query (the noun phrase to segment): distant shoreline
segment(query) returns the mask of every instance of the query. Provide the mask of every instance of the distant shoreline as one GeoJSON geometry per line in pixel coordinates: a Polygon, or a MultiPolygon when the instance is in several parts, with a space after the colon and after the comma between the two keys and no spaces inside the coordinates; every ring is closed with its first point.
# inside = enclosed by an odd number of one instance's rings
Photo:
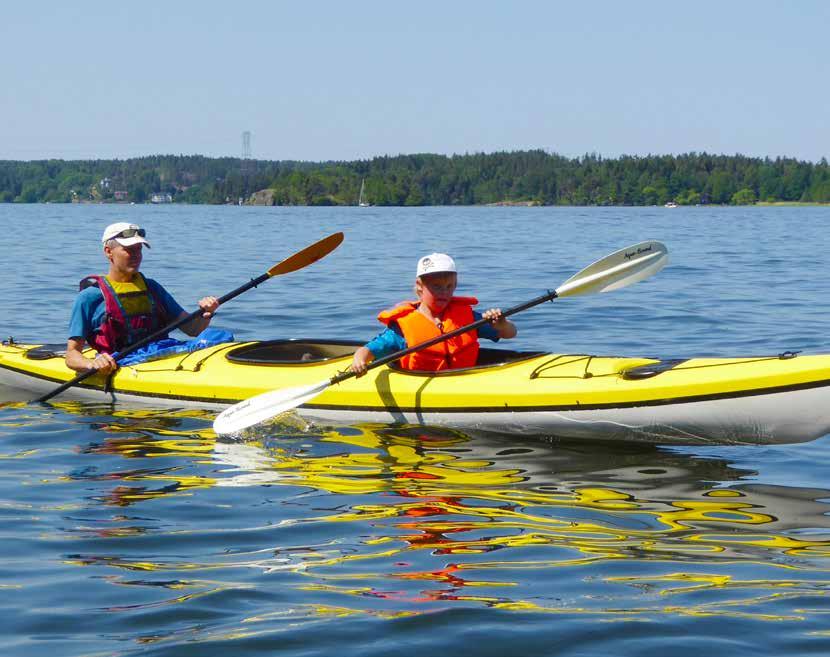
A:
{"type": "MultiPolygon", "coordinates": [[[[210,206],[251,207],[309,207],[342,208],[359,207],[354,205],[330,205],[324,206],[312,204],[294,204],[274,205],[245,202],[241,206],[237,203],[226,203],[222,204],[177,202],[161,204],[149,202],[97,201],[86,200],[72,202],[50,201],[20,202],[2,203],[1,205],[36,205],[40,204],[67,205],[151,206],[163,205],[172,206],[206,205],[210,206]]],[[[600,205],[544,204],[534,201],[505,201],[479,204],[454,204],[450,205],[438,204],[416,206],[398,205],[375,205],[371,208],[441,207],[446,208],[471,208],[475,207],[488,208],[502,207],[523,208],[662,208],[666,206],[656,204],[644,205],[600,205]]],[[[830,202],[806,202],[788,201],[760,202],[738,205],[708,203],[710,204],[683,204],[676,206],[689,208],[696,207],[714,208],[761,207],[830,207],[830,202]]]]}
{"type": "Polygon", "coordinates": [[[830,202],[808,202],[786,201],[776,201],[774,202],[770,201],[768,202],[756,202],[755,205],[760,206],[787,206],[805,207],[820,206],[830,206],[830,202]]]}
{"type": "Polygon", "coordinates": [[[609,207],[726,205],[830,203],[830,165],[826,160],[810,163],[787,158],[755,158],[691,153],[675,156],[623,156],[609,160],[596,155],[571,158],[539,150],[441,156],[433,154],[402,155],[347,162],[319,162],[267,161],[196,156],[155,156],[137,159],[87,162],[58,160],[27,162],[0,161],[0,202],[112,201],[205,204],[254,204],[284,206],[355,206],[416,207],[439,206],[542,206],[609,207]]]}

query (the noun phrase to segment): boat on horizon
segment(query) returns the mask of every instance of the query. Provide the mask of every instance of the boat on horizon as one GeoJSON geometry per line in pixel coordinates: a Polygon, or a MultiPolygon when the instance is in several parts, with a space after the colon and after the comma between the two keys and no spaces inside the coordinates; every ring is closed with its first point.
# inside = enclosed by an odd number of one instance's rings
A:
{"type": "Polygon", "coordinates": [[[361,186],[359,194],[358,205],[360,207],[371,207],[371,204],[365,201],[365,179],[362,179],[361,186]]]}

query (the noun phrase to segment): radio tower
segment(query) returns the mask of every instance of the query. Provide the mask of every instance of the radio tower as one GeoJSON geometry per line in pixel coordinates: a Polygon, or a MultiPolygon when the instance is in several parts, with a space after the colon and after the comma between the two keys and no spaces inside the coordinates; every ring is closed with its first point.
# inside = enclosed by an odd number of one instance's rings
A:
{"type": "MultiPolygon", "coordinates": [[[[249,177],[251,173],[251,134],[249,130],[242,133],[242,153],[240,163],[240,170],[243,188],[242,192],[246,196],[249,192],[249,177]]],[[[243,197],[239,197],[239,205],[243,205],[243,197]]]]}
{"type": "Polygon", "coordinates": [[[243,162],[251,159],[251,146],[250,142],[251,138],[251,134],[250,131],[244,131],[242,134],[242,158],[243,162]]]}

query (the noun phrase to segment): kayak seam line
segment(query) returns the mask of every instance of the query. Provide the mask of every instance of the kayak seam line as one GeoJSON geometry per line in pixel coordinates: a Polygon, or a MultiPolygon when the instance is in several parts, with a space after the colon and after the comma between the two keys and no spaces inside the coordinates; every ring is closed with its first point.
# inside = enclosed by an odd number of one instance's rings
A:
{"type": "Polygon", "coordinates": [[[546,405],[520,406],[510,406],[506,404],[499,407],[492,406],[436,407],[371,406],[326,404],[304,404],[299,407],[311,410],[377,411],[411,413],[489,413],[512,412],[516,413],[549,411],[553,412],[572,411],[606,410],[704,402],[783,393],[791,391],[804,390],[830,386],[830,380],[824,380],[767,388],[701,395],[610,403],[546,405]]]}
{"type": "MultiPolygon", "coordinates": [[[[82,388],[86,390],[101,392],[103,395],[110,396],[115,394],[126,395],[150,398],[162,398],[166,399],[232,405],[243,399],[230,399],[214,397],[187,396],[158,392],[149,392],[126,390],[118,388],[114,388],[106,389],[102,386],[85,384],[75,384],[74,388],[82,388]]],[[[0,364],[0,368],[6,369],[23,375],[58,384],[64,383],[67,381],[20,369],[4,364],[0,364]]]]}
{"type": "MultiPolygon", "coordinates": [[[[429,407],[375,406],[336,404],[304,404],[299,407],[311,410],[328,410],[421,413],[459,413],[542,412],[581,411],[670,405],[722,400],[782,393],[830,386],[830,378],[821,380],[789,385],[721,393],[610,403],[515,406],[498,406],[429,407]]],[[[233,405],[245,399],[189,396],[158,392],[144,392],[115,388],[107,390],[102,386],[83,384],[77,384],[75,387],[93,391],[98,391],[105,395],[117,394],[143,397],[233,405]]],[[[54,383],[61,384],[66,381],[0,363],[0,367],[23,375],[54,383]]]]}

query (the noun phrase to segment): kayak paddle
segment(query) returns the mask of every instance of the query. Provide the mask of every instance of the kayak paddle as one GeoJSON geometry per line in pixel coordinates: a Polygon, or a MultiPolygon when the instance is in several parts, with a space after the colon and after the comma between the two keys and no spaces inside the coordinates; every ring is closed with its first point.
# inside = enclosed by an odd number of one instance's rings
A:
{"type": "MultiPolygon", "coordinates": [[[[607,292],[625,287],[650,277],[664,267],[668,260],[668,252],[665,245],[657,241],[646,241],[615,252],[590,265],[567,280],[555,290],[502,312],[504,318],[558,297],[607,292]]],[[[263,393],[240,402],[222,411],[214,421],[213,428],[218,435],[235,433],[302,405],[320,394],[330,386],[356,376],[353,371],[346,371],[313,385],[279,389],[263,393]]],[[[413,346],[378,359],[368,364],[367,371],[484,325],[489,321],[483,318],[472,323],[413,346]]]]}
{"type": "MultiPolygon", "coordinates": [[[[338,247],[344,238],[343,232],[337,232],[305,248],[271,267],[268,271],[218,299],[220,306],[246,291],[257,286],[272,277],[292,272],[303,268],[321,259],[338,247]]],[[[205,311],[199,309],[187,315],[178,319],[141,340],[127,347],[123,350],[113,355],[116,362],[197,317],[205,311]]],[[[79,374],[73,379],[59,386],[52,391],[36,399],[32,403],[45,402],[80,382],[97,373],[97,369],[90,369],[79,374]]]]}

